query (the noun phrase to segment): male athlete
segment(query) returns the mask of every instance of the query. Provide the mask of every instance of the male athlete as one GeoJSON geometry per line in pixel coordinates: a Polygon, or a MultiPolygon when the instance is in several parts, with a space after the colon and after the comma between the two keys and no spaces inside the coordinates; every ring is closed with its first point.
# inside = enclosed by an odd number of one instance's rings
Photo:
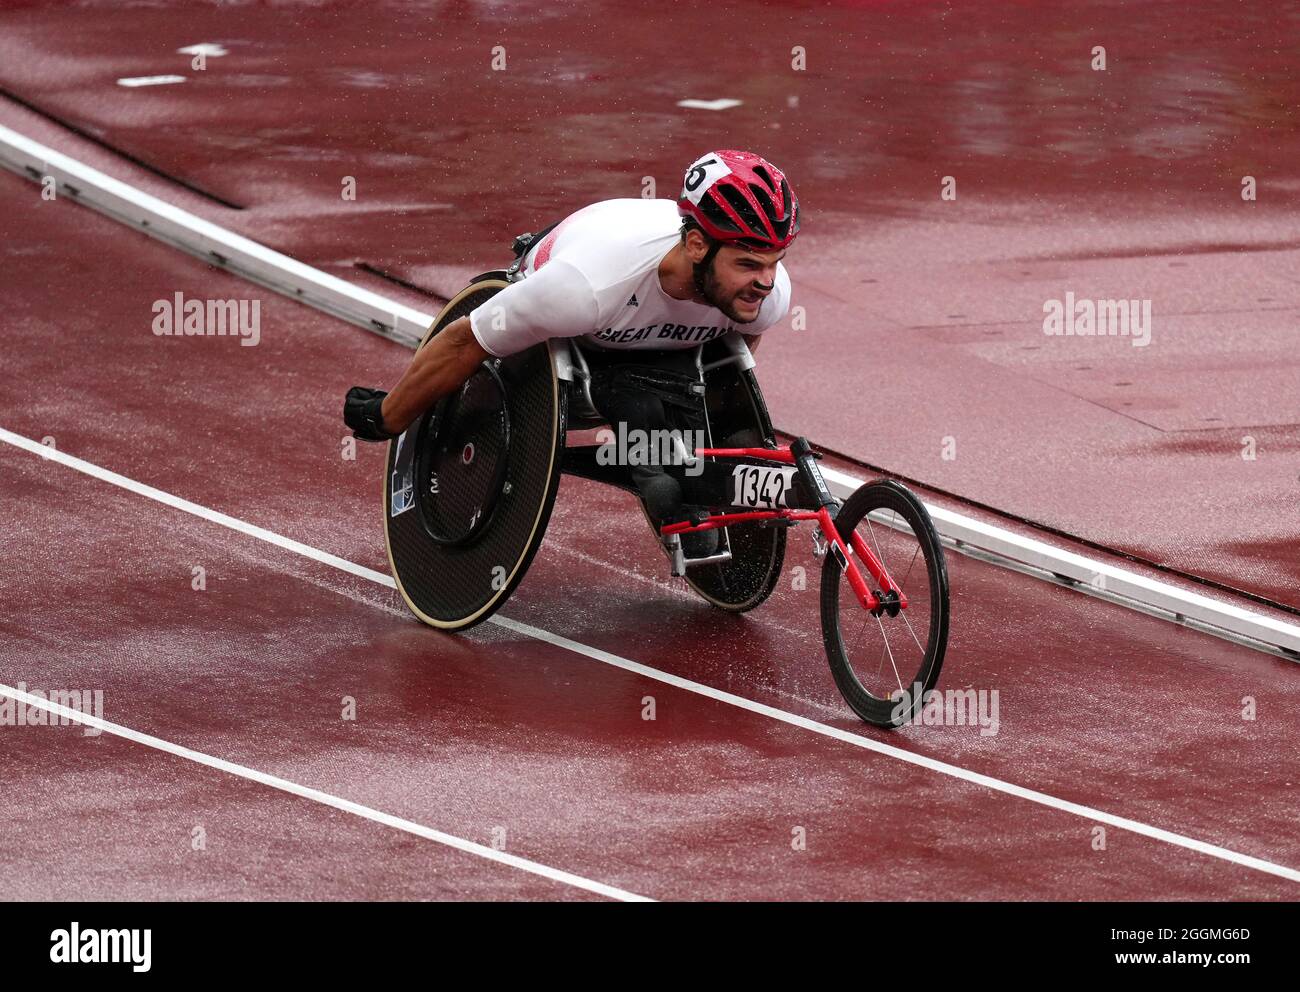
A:
{"type": "MultiPolygon", "coordinates": [[[[419,350],[391,393],[355,386],[346,394],[344,420],[359,439],[377,441],[394,438],[440,399],[459,388],[485,359],[510,355],[553,337],[575,337],[592,369],[591,393],[599,412],[613,423],[625,422],[629,431],[667,427],[662,397],[635,389],[636,377],[620,373],[641,369],[688,371],[685,361],[696,346],[734,330],[742,333],[751,351],[756,351],[760,334],[787,315],[791,282],[780,260],[800,229],[798,202],[783,173],[754,153],[726,150],[703,155],[688,168],[676,206],[669,200],[617,199],[594,203],[570,215],[528,248],[520,267],[521,277],[464,317],[450,323],[419,350]]],[[[680,503],[680,485],[658,467],[645,466],[631,473],[655,521],[671,519],[680,503]]],[[[684,536],[682,549],[691,557],[704,557],[717,547],[717,532],[712,530],[684,536]]]]}

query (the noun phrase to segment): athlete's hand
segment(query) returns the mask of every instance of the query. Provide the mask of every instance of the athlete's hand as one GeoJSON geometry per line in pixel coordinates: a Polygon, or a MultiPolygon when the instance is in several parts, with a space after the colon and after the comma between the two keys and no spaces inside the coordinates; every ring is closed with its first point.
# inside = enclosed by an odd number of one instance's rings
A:
{"type": "Polygon", "coordinates": [[[344,420],[346,425],[353,430],[355,437],[368,441],[385,441],[397,436],[385,430],[382,412],[382,402],[387,392],[364,387],[354,386],[346,394],[344,409],[344,420]]]}

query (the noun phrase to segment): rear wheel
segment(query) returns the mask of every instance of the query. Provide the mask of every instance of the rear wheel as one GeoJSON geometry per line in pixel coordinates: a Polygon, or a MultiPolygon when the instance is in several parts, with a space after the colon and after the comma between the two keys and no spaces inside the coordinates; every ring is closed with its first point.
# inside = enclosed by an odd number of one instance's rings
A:
{"type": "MultiPolygon", "coordinates": [[[[523,578],[544,536],[558,487],[566,423],[567,383],[559,379],[547,345],[539,344],[505,358],[481,363],[457,392],[445,397],[390,444],[383,493],[386,543],[396,587],[413,613],[427,624],[449,631],[464,630],[487,619],[506,601],[523,578]]],[[[466,315],[510,284],[491,272],[475,281],[446,305],[426,335],[421,347],[455,320],[466,315]]]]}
{"type": "MultiPolygon", "coordinates": [[[[770,595],[779,579],[784,559],[786,535],[783,529],[761,527],[758,523],[742,523],[719,529],[719,551],[723,548],[721,534],[726,530],[733,558],[730,562],[689,567],[683,578],[689,588],[715,607],[731,613],[745,613],[762,604],[770,595]]],[[[657,541],[660,537],[659,531],[642,499],[641,508],[657,541]]]]}
{"type": "MultiPolygon", "coordinates": [[[[948,579],[940,538],[923,503],[906,487],[894,481],[878,481],[861,486],[843,503],[835,524],[846,543],[856,531],[906,597],[907,609],[885,600],[881,609],[869,612],[860,605],[835,555],[827,553],[822,573],[821,611],[824,642],[834,679],[848,705],[866,722],[883,727],[898,727],[912,719],[937,681],[946,648],[949,617],[948,579]]],[[[880,597],[879,586],[860,561],[856,562],[871,590],[880,597]]]]}

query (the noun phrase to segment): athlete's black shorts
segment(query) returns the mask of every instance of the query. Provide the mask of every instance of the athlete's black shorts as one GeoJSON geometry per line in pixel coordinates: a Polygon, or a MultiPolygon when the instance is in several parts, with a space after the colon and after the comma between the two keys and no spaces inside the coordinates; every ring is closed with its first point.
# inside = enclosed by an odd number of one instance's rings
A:
{"type": "MultiPolygon", "coordinates": [[[[693,453],[698,438],[702,446],[706,427],[703,388],[696,362],[698,349],[660,350],[615,350],[579,345],[591,373],[591,395],[593,404],[616,432],[622,423],[627,431],[680,431],[688,452],[693,453]]],[[[665,472],[661,465],[634,465],[629,466],[633,481],[645,498],[654,518],[676,516],[681,506],[681,489],[675,486],[664,490],[665,472]]]]}

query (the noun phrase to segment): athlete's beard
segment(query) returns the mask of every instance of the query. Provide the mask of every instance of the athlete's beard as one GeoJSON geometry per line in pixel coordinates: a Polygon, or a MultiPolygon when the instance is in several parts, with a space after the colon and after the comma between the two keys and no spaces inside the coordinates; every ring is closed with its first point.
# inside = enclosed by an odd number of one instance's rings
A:
{"type": "Polygon", "coordinates": [[[742,317],[735,311],[734,304],[741,290],[737,290],[727,302],[722,300],[722,287],[715,270],[716,254],[705,265],[704,260],[693,264],[693,275],[696,289],[709,305],[713,306],[734,322],[745,324],[756,321],[758,313],[751,317],[742,317]]]}

